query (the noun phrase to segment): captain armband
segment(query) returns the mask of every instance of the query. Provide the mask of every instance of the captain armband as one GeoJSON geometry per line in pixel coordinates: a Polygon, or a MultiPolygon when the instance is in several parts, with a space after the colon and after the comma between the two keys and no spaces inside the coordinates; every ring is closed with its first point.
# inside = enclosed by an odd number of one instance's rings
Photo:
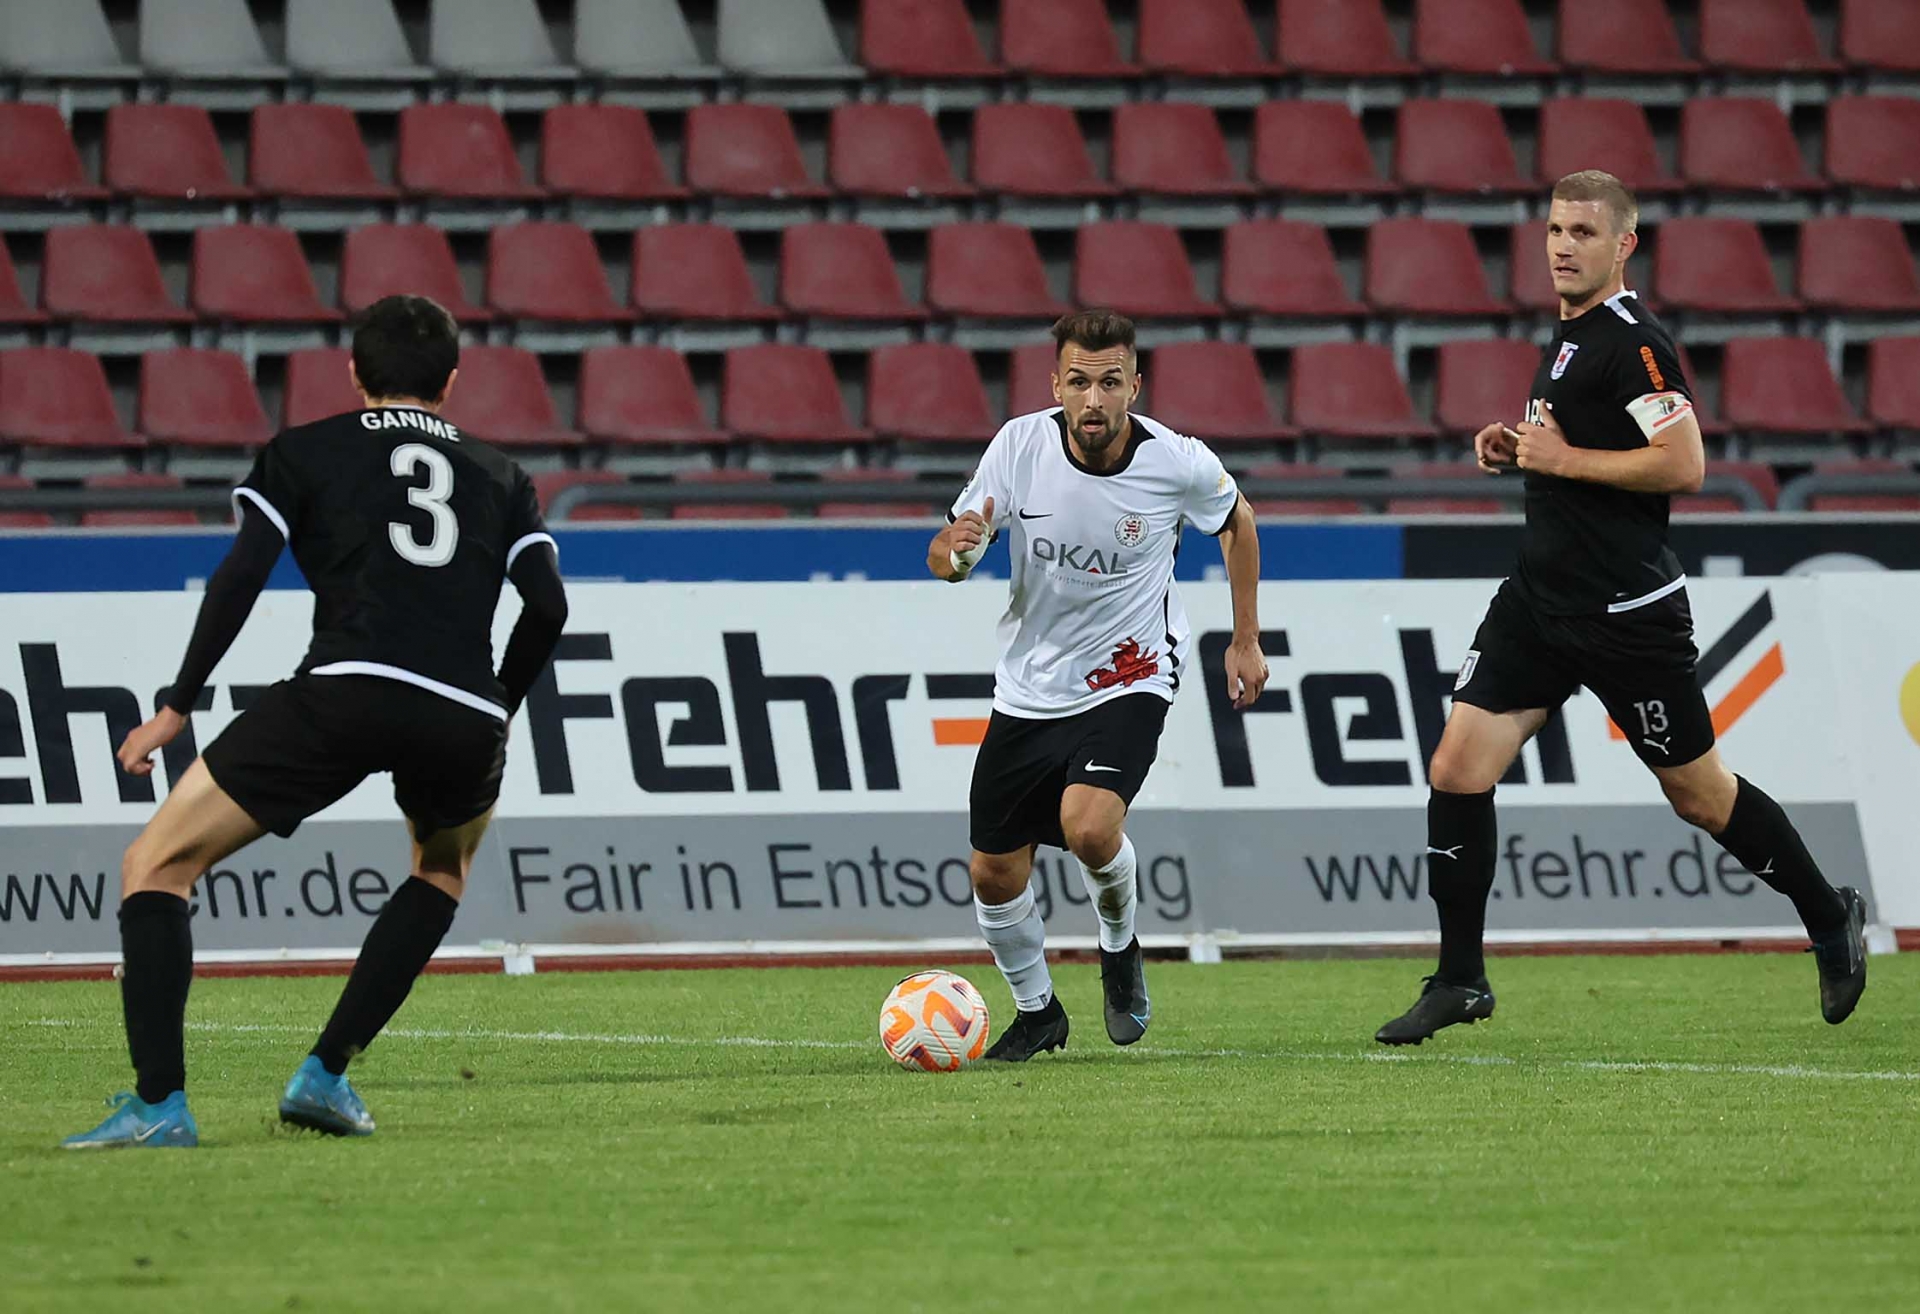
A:
{"type": "Polygon", "coordinates": [[[1669,428],[1694,411],[1692,401],[1685,395],[1676,391],[1663,391],[1641,395],[1627,404],[1626,409],[1648,439],[1669,428]]]}

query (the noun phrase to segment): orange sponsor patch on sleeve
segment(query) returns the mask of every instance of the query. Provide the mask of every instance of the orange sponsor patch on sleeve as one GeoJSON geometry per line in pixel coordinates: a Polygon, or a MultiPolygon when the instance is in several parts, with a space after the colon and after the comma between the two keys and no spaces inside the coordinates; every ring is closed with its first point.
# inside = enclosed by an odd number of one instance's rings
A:
{"type": "Polygon", "coordinates": [[[1643,344],[1639,352],[1653,386],[1657,389],[1665,389],[1666,384],[1661,370],[1650,347],[1643,344]]]}

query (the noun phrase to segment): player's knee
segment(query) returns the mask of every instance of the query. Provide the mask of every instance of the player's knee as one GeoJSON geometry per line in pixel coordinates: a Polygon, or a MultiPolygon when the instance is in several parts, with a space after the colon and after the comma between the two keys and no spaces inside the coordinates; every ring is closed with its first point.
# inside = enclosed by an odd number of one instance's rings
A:
{"type": "Polygon", "coordinates": [[[1022,854],[986,854],[975,851],[970,862],[970,877],[973,890],[981,902],[991,905],[1005,903],[1019,896],[1027,883],[1028,871],[1022,854]]]}
{"type": "Polygon", "coordinates": [[[1063,834],[1069,849],[1077,859],[1090,866],[1101,867],[1111,861],[1121,846],[1123,817],[1093,815],[1090,810],[1076,815],[1063,814],[1063,834]]]}
{"type": "Polygon", "coordinates": [[[185,895],[191,888],[196,872],[183,872],[177,855],[169,855],[144,834],[135,839],[124,852],[121,866],[122,896],[153,890],[167,891],[185,895]]]}
{"type": "Polygon", "coordinates": [[[1717,834],[1725,829],[1730,819],[1733,801],[1731,796],[1721,797],[1722,791],[1702,788],[1688,784],[1663,782],[1663,789],[1676,815],[1686,822],[1711,834],[1717,834]]]}
{"type": "Polygon", "coordinates": [[[1458,746],[1443,739],[1442,743],[1437,747],[1429,765],[1429,784],[1435,790],[1446,793],[1471,794],[1483,793],[1497,784],[1497,780],[1485,780],[1486,771],[1470,754],[1460,750],[1458,746]]]}

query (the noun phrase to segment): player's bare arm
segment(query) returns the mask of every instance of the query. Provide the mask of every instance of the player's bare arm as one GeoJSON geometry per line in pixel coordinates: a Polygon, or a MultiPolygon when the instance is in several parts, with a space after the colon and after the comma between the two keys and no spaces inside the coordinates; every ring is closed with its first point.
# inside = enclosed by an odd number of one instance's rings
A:
{"type": "Polygon", "coordinates": [[[1260,644],[1257,599],[1260,572],[1257,528],[1252,510],[1243,496],[1238,499],[1226,525],[1219,535],[1231,592],[1233,615],[1232,639],[1225,655],[1225,674],[1233,708],[1245,710],[1258,700],[1270,675],[1260,644]]]}
{"type": "Polygon", "coordinates": [[[935,536],[929,547],[928,568],[935,578],[947,582],[959,582],[967,577],[991,540],[991,522],[994,511],[994,499],[990,496],[985,500],[983,512],[965,511],[935,536]]]}
{"type": "Polygon", "coordinates": [[[1516,427],[1515,460],[1521,469],[1548,475],[1611,486],[1628,491],[1659,494],[1693,493],[1701,488],[1705,465],[1703,439],[1695,417],[1688,412],[1650,434],[1646,448],[1622,451],[1572,447],[1549,407],[1541,408],[1541,423],[1522,423],[1516,427]]]}

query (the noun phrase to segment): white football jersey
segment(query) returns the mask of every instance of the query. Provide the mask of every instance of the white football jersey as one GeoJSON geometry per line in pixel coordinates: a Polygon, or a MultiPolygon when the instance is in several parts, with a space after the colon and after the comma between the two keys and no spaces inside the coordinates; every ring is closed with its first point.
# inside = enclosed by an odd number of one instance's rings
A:
{"type": "Polygon", "coordinates": [[[993,532],[1008,537],[1012,569],[1009,604],[998,626],[1002,652],[996,671],[994,707],[1007,715],[1051,719],[1076,714],[1116,696],[1147,690],[1171,701],[1190,665],[1191,632],[1172,574],[1183,526],[1190,522],[1211,536],[1224,530],[1238,497],[1237,485],[1208,446],[1135,413],[1130,447],[1117,468],[1096,473],[1071,454],[1063,411],[1058,408],[1010,420],[996,435],[950,513],[950,519],[994,500],[993,532]]]}

